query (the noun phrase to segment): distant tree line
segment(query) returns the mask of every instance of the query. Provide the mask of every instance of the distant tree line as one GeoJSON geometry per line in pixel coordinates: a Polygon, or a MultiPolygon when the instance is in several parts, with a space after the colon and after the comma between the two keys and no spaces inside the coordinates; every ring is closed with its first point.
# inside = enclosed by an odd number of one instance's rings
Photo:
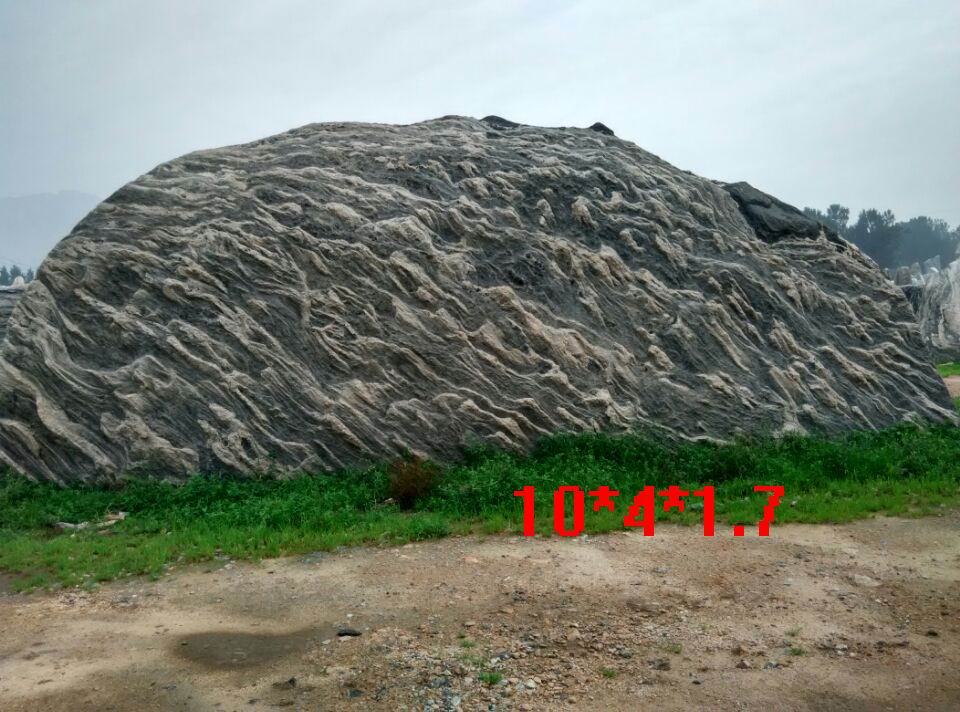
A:
{"type": "Polygon", "coordinates": [[[26,272],[23,272],[20,267],[15,265],[9,269],[4,265],[0,267],[0,286],[10,286],[19,277],[23,277],[25,282],[30,283],[35,276],[33,268],[28,268],[26,272]]]}
{"type": "Polygon", "coordinates": [[[823,212],[814,208],[804,208],[804,213],[833,228],[843,237],[856,245],[882,267],[894,270],[901,266],[907,266],[939,256],[943,267],[959,257],[960,241],[960,225],[951,230],[946,221],[925,216],[914,217],[906,221],[897,221],[892,210],[862,209],[855,223],[850,223],[850,210],[840,204],[832,204],[823,212]]]}

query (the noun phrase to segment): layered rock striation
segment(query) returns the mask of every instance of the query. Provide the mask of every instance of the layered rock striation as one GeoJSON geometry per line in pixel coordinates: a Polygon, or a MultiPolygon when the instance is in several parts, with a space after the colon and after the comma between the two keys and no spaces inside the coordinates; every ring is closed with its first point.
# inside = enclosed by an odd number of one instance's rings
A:
{"type": "Polygon", "coordinates": [[[24,286],[8,287],[4,287],[0,286],[0,345],[3,342],[6,330],[6,325],[12,313],[14,307],[19,300],[24,290],[24,286]]]}
{"type": "Polygon", "coordinates": [[[341,123],[310,125],[246,145],[197,152],[159,166],[102,202],[54,249],[12,314],[0,355],[0,461],[35,478],[106,481],[131,471],[181,479],[197,471],[331,470],[412,451],[428,457],[454,459],[466,443],[524,449],[554,431],[647,429],[668,438],[728,438],[739,434],[883,427],[909,419],[954,420],[945,387],[926,357],[924,344],[905,297],[862,253],[784,204],[742,183],[726,186],[675,168],[597,125],[588,129],[530,127],[499,119],[444,118],[408,126],[341,123]]]}
{"type": "Polygon", "coordinates": [[[922,333],[929,343],[937,361],[960,361],[960,259],[954,261],[943,270],[933,270],[926,275],[922,284],[902,287],[916,313],[922,333]]]}

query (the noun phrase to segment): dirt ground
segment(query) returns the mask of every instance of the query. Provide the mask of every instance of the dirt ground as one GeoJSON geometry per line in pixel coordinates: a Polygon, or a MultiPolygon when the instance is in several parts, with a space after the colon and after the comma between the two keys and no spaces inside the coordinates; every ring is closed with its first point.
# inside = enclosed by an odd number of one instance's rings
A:
{"type": "Polygon", "coordinates": [[[960,397],[960,376],[952,376],[945,379],[946,384],[949,392],[952,397],[960,397]]]}
{"type": "Polygon", "coordinates": [[[181,570],[159,581],[129,580],[89,592],[0,596],[0,710],[215,710],[300,709],[628,710],[649,709],[799,710],[960,709],[960,512],[946,512],[940,517],[912,520],[881,518],[845,526],[774,525],[770,538],[735,538],[721,526],[715,539],[704,538],[697,528],[658,526],[653,539],[632,532],[574,539],[458,538],[388,549],[358,549],[250,564],[227,562],[181,570]]]}

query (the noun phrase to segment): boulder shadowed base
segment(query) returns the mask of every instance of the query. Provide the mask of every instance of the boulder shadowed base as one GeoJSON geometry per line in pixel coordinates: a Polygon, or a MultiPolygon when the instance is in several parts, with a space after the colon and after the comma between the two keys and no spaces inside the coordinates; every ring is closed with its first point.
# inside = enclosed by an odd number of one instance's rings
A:
{"type": "Polygon", "coordinates": [[[0,356],[0,461],[36,478],[106,481],[131,471],[181,478],[198,471],[330,470],[411,451],[430,458],[455,459],[464,443],[522,448],[555,431],[651,429],[670,438],[728,438],[737,434],[881,427],[909,419],[955,420],[944,385],[929,362],[908,301],[869,259],[792,208],[744,184],[722,185],[673,167],[598,125],[592,129],[542,128],[446,116],[412,126],[313,124],[250,144],[195,153],[166,163],[119,190],[87,216],[52,252],[12,313],[0,356]]]}

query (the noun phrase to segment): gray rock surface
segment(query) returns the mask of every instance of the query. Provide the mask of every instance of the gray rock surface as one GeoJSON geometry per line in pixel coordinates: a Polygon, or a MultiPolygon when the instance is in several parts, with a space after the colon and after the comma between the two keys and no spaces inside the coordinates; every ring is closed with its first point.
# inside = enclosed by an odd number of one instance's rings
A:
{"type": "Polygon", "coordinates": [[[902,287],[916,313],[924,337],[928,340],[937,361],[944,362],[960,360],[960,259],[954,261],[941,271],[933,271],[927,275],[922,285],[918,286],[902,287]]]}
{"type": "Polygon", "coordinates": [[[17,287],[0,287],[0,345],[3,341],[5,336],[7,322],[11,315],[15,305],[19,300],[24,290],[22,285],[17,287]]]}
{"type": "Polygon", "coordinates": [[[405,449],[436,458],[455,458],[465,442],[527,449],[539,437],[561,430],[647,428],[667,437],[722,438],[748,433],[880,427],[911,419],[956,420],[943,384],[930,363],[904,294],[855,248],[822,230],[791,207],[743,184],[722,185],[680,170],[602,129],[549,129],[447,116],[412,126],[313,124],[247,145],[197,152],[159,166],[106,199],[53,250],[12,315],[0,358],[0,459],[18,470],[40,478],[107,480],[132,471],[180,478],[201,470],[332,469],[395,455],[405,449]]]}

